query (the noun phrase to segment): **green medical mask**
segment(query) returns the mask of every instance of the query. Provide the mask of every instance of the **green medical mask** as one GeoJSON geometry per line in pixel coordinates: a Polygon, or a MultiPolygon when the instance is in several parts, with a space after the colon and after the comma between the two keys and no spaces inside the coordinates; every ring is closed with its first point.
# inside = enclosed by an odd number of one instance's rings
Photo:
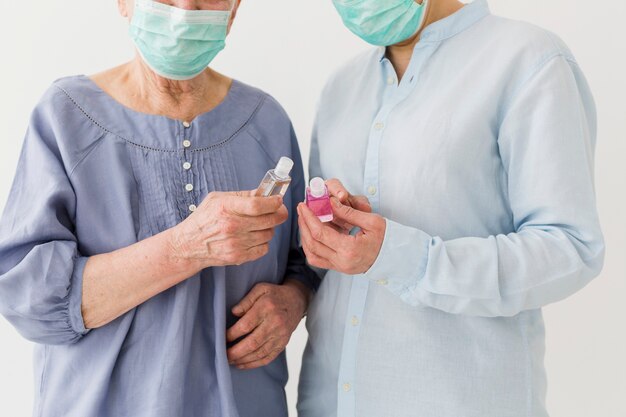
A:
{"type": "Polygon", "coordinates": [[[368,43],[379,46],[389,46],[407,40],[421,28],[425,14],[427,0],[420,5],[413,0],[332,0],[335,6],[347,28],[368,43]]]}
{"type": "Polygon", "coordinates": [[[185,10],[149,0],[135,0],[134,13],[131,22],[129,32],[141,56],[148,66],[157,74],[163,77],[174,80],[186,80],[194,78],[205,70],[210,63],[224,47],[234,2],[232,1],[230,10],[185,10]]]}

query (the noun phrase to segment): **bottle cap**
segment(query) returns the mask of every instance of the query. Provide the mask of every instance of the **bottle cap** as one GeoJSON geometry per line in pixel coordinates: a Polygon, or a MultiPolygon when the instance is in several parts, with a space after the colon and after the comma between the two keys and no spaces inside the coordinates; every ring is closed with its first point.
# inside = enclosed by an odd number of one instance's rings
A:
{"type": "Polygon", "coordinates": [[[281,157],[275,169],[275,173],[280,177],[283,178],[288,177],[293,167],[294,163],[290,158],[286,157],[281,157]]]}
{"type": "Polygon", "coordinates": [[[312,196],[317,198],[322,197],[326,194],[326,187],[325,183],[323,179],[319,177],[316,177],[310,180],[310,192],[312,196]]]}

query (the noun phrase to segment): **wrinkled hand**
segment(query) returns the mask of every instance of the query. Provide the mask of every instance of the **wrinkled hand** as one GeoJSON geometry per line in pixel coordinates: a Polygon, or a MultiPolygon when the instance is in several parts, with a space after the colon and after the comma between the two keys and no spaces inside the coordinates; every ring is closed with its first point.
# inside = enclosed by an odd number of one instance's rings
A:
{"type": "Polygon", "coordinates": [[[303,247],[309,263],[316,267],[333,270],[350,275],[365,273],[371,268],[378,256],[385,236],[386,222],[384,218],[376,214],[364,212],[343,204],[336,197],[331,197],[334,216],[339,223],[358,226],[361,230],[354,236],[340,232],[328,224],[322,223],[304,203],[298,205],[299,223],[303,247]]]}
{"type": "MultiPolygon", "coordinates": [[[[350,193],[338,179],[331,179],[326,181],[326,185],[328,189],[330,196],[338,199],[342,204],[363,212],[370,213],[373,211],[367,197],[360,195],[355,196],[350,193]]],[[[335,217],[332,223],[336,226],[334,229],[342,233],[347,234],[354,228],[353,224],[348,223],[341,219],[335,217]]]]}
{"type": "Polygon", "coordinates": [[[243,337],[238,343],[228,349],[227,354],[229,363],[241,369],[251,369],[267,365],[275,359],[286,347],[292,334],[305,314],[310,296],[310,290],[303,284],[295,280],[287,280],[283,285],[264,283],[257,284],[232,310],[233,314],[240,318],[237,323],[227,330],[227,341],[231,343],[243,337]]]}
{"type": "Polygon", "coordinates": [[[213,266],[238,265],[258,259],[269,252],[269,243],[274,235],[274,228],[285,222],[288,217],[288,210],[283,204],[281,196],[267,197],[254,197],[254,191],[245,191],[241,192],[212,192],[207,196],[194,213],[173,229],[172,247],[180,260],[196,262],[202,268],[213,266]]]}

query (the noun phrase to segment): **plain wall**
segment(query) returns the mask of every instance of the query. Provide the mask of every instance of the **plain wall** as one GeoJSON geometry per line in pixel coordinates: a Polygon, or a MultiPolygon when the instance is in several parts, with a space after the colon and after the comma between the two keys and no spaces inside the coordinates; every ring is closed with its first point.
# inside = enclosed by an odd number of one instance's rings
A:
{"type": "MultiPolygon", "coordinates": [[[[626,409],[626,237],[626,113],[623,103],[626,92],[626,23],[626,2],[619,0],[597,0],[592,2],[580,0],[491,0],[490,5],[495,14],[531,22],[558,33],[572,49],[588,78],[597,102],[599,114],[599,138],[596,157],[596,179],[600,212],[608,248],[606,266],[601,276],[581,292],[565,301],[546,308],[547,344],[546,364],[549,378],[548,406],[552,417],[626,417],[626,409]]],[[[0,50],[3,56],[0,71],[0,210],[6,201],[30,112],[52,81],[66,75],[94,73],[129,60],[133,55],[133,48],[127,36],[127,22],[118,16],[115,0],[86,1],[82,0],[42,1],[4,1],[0,34],[0,50]]],[[[215,62],[215,68],[233,77],[266,90],[280,101],[292,117],[305,159],[308,158],[309,137],[318,95],[328,75],[345,60],[368,47],[343,27],[329,0],[244,0],[226,49],[215,62]]],[[[31,345],[22,339],[4,319],[0,317],[0,416],[30,416],[32,403],[32,385],[31,345]]],[[[306,334],[302,325],[294,335],[288,349],[291,379],[287,389],[291,409],[294,416],[297,380],[306,334]]]]}

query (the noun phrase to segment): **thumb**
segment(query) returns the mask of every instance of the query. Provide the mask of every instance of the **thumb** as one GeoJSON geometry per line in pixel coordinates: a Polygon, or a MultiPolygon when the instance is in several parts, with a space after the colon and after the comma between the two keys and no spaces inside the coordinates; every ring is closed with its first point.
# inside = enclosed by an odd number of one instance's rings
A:
{"type": "Polygon", "coordinates": [[[234,197],[249,197],[254,196],[256,191],[255,190],[249,191],[250,190],[245,190],[243,191],[215,191],[208,194],[207,198],[215,198],[227,196],[234,197]]]}
{"type": "Polygon", "coordinates": [[[367,197],[360,195],[358,196],[350,196],[349,201],[350,206],[359,211],[370,213],[372,212],[372,208],[370,203],[367,197]]]}
{"type": "Polygon", "coordinates": [[[331,197],[331,201],[333,206],[333,213],[336,218],[359,228],[366,230],[371,230],[371,213],[364,212],[343,204],[335,197],[331,197]]]}
{"type": "Polygon", "coordinates": [[[254,197],[256,193],[256,190],[242,190],[240,191],[235,191],[225,193],[228,195],[239,197],[254,197]]]}

